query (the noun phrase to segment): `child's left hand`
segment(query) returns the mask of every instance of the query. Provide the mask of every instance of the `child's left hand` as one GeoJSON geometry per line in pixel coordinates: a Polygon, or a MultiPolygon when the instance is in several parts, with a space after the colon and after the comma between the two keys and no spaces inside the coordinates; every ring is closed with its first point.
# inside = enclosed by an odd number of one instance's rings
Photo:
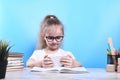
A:
{"type": "Polygon", "coordinates": [[[73,67],[73,58],[69,55],[65,56],[60,59],[61,64],[65,66],[63,67],[69,67],[69,68],[73,67]]]}

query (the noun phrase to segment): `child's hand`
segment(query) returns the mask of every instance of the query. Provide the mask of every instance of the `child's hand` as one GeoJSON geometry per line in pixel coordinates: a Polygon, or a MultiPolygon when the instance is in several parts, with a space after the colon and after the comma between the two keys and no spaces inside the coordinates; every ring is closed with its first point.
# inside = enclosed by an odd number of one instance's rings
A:
{"type": "Polygon", "coordinates": [[[70,67],[70,69],[73,65],[73,60],[71,56],[69,55],[65,56],[60,59],[61,64],[65,67],[70,67]]]}
{"type": "Polygon", "coordinates": [[[43,60],[42,63],[42,67],[44,68],[48,68],[53,67],[53,62],[50,57],[47,56],[49,55],[46,55],[43,60]]]}

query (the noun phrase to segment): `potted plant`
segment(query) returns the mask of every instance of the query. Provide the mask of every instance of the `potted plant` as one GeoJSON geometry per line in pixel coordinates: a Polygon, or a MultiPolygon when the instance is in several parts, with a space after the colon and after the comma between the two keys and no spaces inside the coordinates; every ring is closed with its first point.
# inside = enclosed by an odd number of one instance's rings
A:
{"type": "Polygon", "coordinates": [[[7,63],[8,65],[8,61],[7,58],[8,60],[9,51],[11,47],[9,44],[9,42],[7,41],[0,40],[0,79],[6,78],[5,77],[6,71],[7,63]]]}

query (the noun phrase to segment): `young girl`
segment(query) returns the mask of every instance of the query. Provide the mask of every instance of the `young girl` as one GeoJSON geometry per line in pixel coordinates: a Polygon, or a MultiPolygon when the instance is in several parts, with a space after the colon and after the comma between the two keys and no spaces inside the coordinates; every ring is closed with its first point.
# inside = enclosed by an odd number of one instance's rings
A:
{"type": "Polygon", "coordinates": [[[47,15],[44,19],[41,26],[40,36],[41,46],[41,50],[35,50],[34,52],[30,58],[27,62],[27,67],[31,67],[31,68],[35,66],[38,67],[48,68],[55,67],[69,67],[71,68],[76,67],[80,67],[82,66],[75,58],[72,54],[71,52],[65,51],[61,49],[60,50],[60,46],[64,37],[64,30],[63,25],[57,17],[53,15],[47,15]]]}

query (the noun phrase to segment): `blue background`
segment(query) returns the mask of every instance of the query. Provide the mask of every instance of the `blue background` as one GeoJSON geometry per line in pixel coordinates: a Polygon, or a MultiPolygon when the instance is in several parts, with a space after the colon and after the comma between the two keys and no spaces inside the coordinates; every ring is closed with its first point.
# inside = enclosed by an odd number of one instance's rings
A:
{"type": "Polygon", "coordinates": [[[25,65],[27,60],[31,55],[36,48],[37,40],[40,24],[44,17],[49,14],[53,14],[55,15],[61,20],[65,27],[65,37],[63,41],[63,46],[62,44],[63,49],[70,51],[74,54],[78,61],[80,61],[83,65],[83,66],[91,68],[91,67],[96,68],[100,67],[101,68],[105,68],[107,63],[106,50],[108,48],[107,41],[108,37],[112,37],[113,41],[114,48],[117,49],[120,47],[120,0],[58,0],[8,0],[0,0],[0,39],[10,41],[10,45],[14,45],[11,50],[13,52],[24,52],[24,56],[23,58],[25,65]]]}

